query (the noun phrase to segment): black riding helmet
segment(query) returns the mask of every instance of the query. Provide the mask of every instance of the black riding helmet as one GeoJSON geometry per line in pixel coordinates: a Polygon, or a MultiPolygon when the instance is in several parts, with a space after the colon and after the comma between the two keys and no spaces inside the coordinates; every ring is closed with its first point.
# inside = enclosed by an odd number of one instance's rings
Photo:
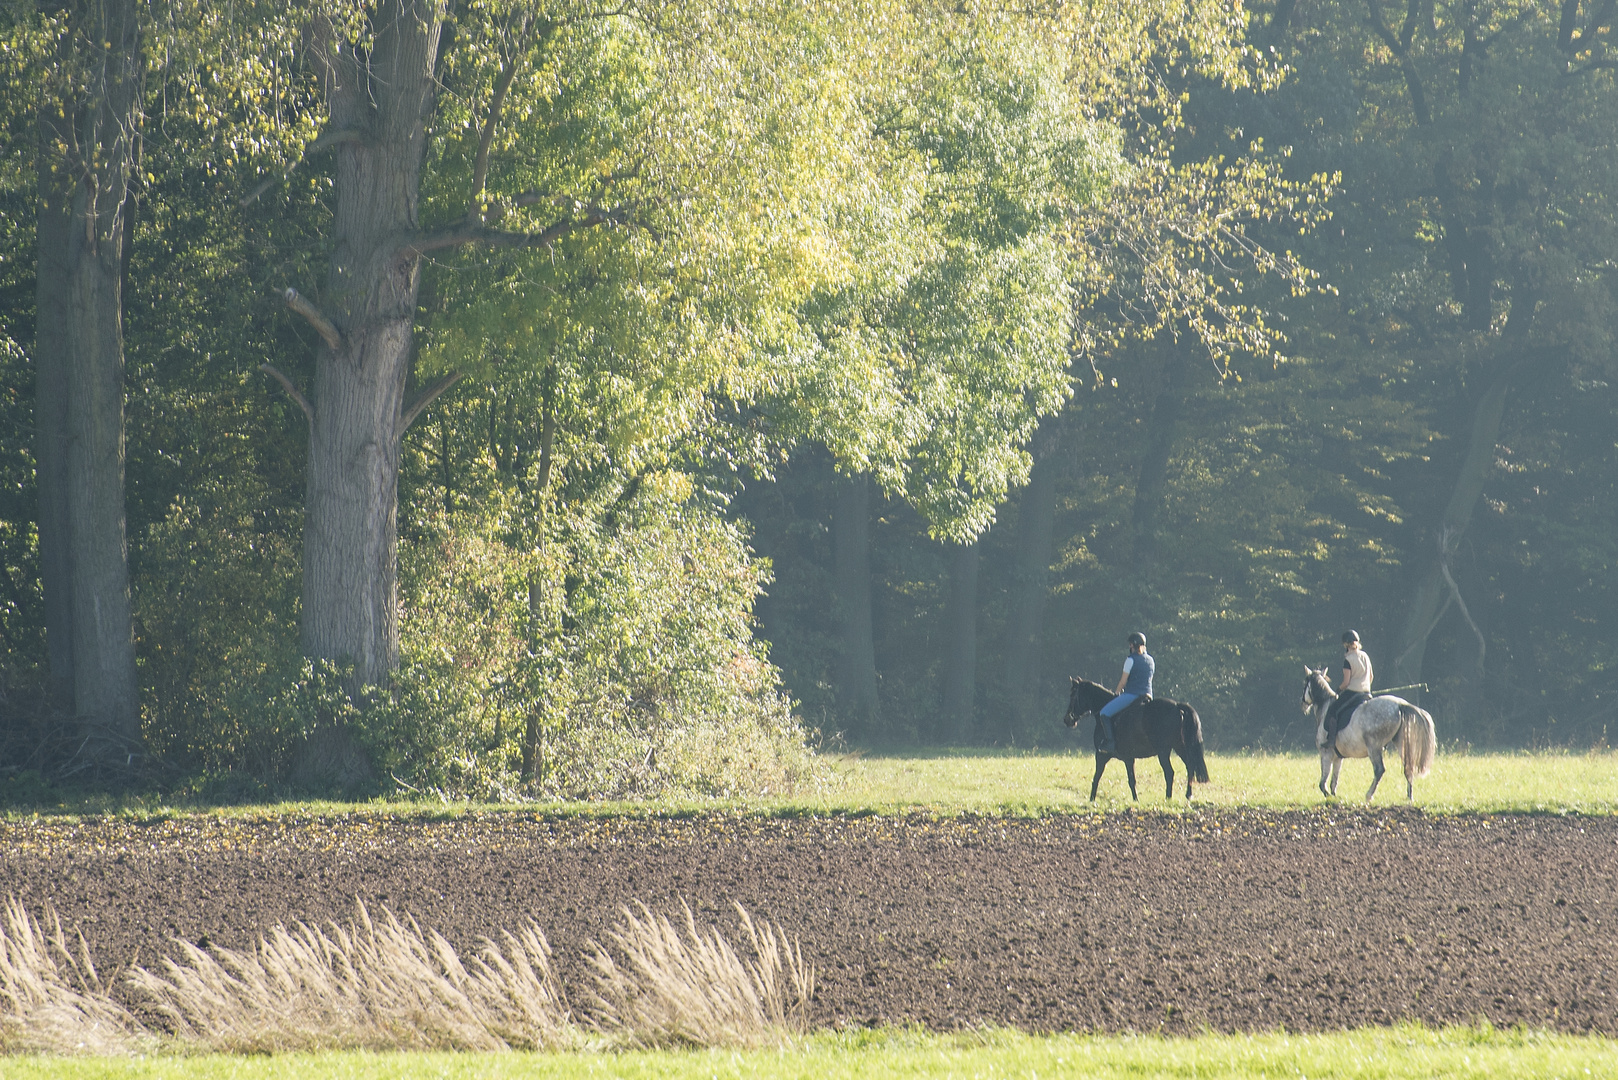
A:
{"type": "Polygon", "coordinates": [[[1144,635],[1139,632],[1133,632],[1128,635],[1127,642],[1131,647],[1139,646],[1143,648],[1146,644],[1144,635]]]}
{"type": "Polygon", "coordinates": [[[1347,644],[1352,642],[1356,643],[1360,641],[1359,635],[1353,630],[1346,630],[1342,636],[1342,643],[1347,644]]]}

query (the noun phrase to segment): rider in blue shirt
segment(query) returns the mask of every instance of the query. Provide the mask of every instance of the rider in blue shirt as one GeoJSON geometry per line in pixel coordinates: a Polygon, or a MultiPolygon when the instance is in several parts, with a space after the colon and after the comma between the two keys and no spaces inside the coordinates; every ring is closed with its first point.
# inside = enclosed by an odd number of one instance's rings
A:
{"type": "Polygon", "coordinates": [[[1113,720],[1119,713],[1139,699],[1151,695],[1155,663],[1146,650],[1146,643],[1143,634],[1133,631],[1128,637],[1129,653],[1124,662],[1123,671],[1113,699],[1098,712],[1102,730],[1102,745],[1098,748],[1103,752],[1111,754],[1116,752],[1116,747],[1113,720]]]}

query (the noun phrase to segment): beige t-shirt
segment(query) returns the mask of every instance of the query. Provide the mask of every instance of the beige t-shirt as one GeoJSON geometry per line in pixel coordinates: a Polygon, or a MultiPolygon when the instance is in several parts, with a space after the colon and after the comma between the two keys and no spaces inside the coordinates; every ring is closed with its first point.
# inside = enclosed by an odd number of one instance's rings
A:
{"type": "Polygon", "coordinates": [[[1363,650],[1355,649],[1345,652],[1344,667],[1350,672],[1346,690],[1370,693],[1373,676],[1373,666],[1368,656],[1363,650]]]}

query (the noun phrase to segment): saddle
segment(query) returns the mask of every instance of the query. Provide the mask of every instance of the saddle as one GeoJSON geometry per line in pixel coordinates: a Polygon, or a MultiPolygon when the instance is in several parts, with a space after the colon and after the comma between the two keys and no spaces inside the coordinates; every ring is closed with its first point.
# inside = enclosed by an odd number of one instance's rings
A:
{"type": "MultiPolygon", "coordinates": [[[[1115,741],[1117,733],[1121,731],[1126,721],[1136,716],[1141,709],[1153,700],[1150,695],[1143,695],[1115,715],[1111,720],[1115,741]]],[[[1103,731],[1104,722],[1098,711],[1095,715],[1095,728],[1094,735],[1098,748],[1105,742],[1103,731]]]]}
{"type": "MultiPolygon", "coordinates": [[[[1149,695],[1143,695],[1114,716],[1112,720],[1115,730],[1129,718],[1133,717],[1141,709],[1152,702],[1153,698],[1149,695]]],[[[1095,715],[1095,721],[1098,729],[1102,722],[1099,711],[1095,715]]]]}
{"type": "Polygon", "coordinates": [[[1328,743],[1337,757],[1336,737],[1346,728],[1354,713],[1360,706],[1370,700],[1375,695],[1360,691],[1345,691],[1343,695],[1335,702],[1327,718],[1327,735],[1328,743]]]}

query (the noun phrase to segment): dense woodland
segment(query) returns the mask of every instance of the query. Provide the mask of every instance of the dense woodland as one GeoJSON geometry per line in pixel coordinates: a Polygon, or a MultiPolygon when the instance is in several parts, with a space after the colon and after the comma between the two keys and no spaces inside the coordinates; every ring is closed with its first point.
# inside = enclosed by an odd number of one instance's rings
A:
{"type": "Polygon", "coordinates": [[[815,747],[933,745],[1063,746],[1066,675],[1115,680],[1128,630],[1143,630],[1158,661],[1158,691],[1196,703],[1213,748],[1312,746],[1297,700],[1303,664],[1333,663],[1341,630],[1358,629],[1385,685],[1420,683],[1445,743],[1590,749],[1618,729],[1618,54],[1615,0],[1274,0],[1092,0],[1086,3],[668,2],[16,0],[0,17],[0,792],[19,800],[64,784],[138,784],[223,798],[317,788],[506,798],[782,791],[812,775],[815,747]]]}

